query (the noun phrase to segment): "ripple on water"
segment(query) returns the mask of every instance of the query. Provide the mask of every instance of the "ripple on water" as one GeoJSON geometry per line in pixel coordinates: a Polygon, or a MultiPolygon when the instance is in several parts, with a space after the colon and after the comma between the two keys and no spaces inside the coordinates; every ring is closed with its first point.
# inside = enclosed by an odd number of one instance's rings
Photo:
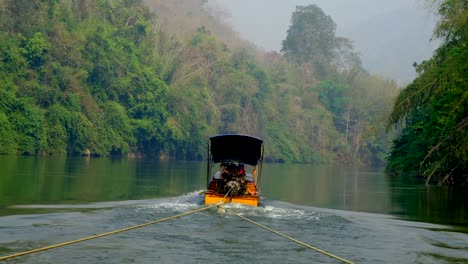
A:
{"type": "MultiPolygon", "coordinates": [[[[212,261],[214,257],[219,262],[254,263],[287,263],[334,262],[320,254],[312,253],[297,245],[262,229],[258,229],[232,214],[219,215],[214,208],[209,210],[159,224],[49,252],[43,261],[35,257],[20,259],[19,263],[78,263],[89,262],[116,263],[129,260],[140,263],[152,263],[156,261],[190,263],[212,261]]],[[[412,263],[416,260],[424,260],[424,263],[436,263],[449,255],[466,260],[467,236],[461,233],[451,233],[431,230],[437,226],[403,221],[383,215],[309,207],[261,198],[260,207],[253,207],[237,204],[227,204],[226,207],[248,218],[317,247],[360,263],[412,263]],[[438,255],[428,255],[429,251],[438,255]]],[[[14,215],[0,218],[0,253],[6,254],[21,251],[131,226],[194,210],[204,205],[204,198],[200,191],[194,191],[180,196],[145,200],[115,202],[75,205],[45,205],[46,208],[71,208],[74,212],[21,215],[14,215]],[[93,209],[91,213],[81,211],[81,208],[93,209]]],[[[41,208],[41,205],[22,207],[34,209],[41,208]]]]}

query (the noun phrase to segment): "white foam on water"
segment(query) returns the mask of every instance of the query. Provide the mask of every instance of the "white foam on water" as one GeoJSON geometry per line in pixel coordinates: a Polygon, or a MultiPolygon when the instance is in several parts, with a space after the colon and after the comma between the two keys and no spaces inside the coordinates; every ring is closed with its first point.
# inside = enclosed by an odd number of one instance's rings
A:
{"type": "MultiPolygon", "coordinates": [[[[139,214],[142,213],[152,214],[157,213],[167,213],[174,212],[179,213],[191,211],[204,205],[204,190],[196,190],[179,196],[159,198],[144,200],[133,200],[109,202],[102,202],[86,204],[57,204],[21,205],[13,206],[10,208],[50,209],[103,209],[129,206],[134,207],[134,211],[139,214]]],[[[329,216],[328,213],[318,211],[308,207],[291,204],[283,202],[265,199],[261,198],[260,205],[256,207],[234,203],[225,204],[225,207],[247,217],[252,216],[264,217],[276,219],[295,219],[302,220],[319,221],[324,217],[329,216]]]]}
{"type": "Polygon", "coordinates": [[[300,209],[285,207],[281,207],[270,205],[266,205],[257,207],[253,207],[245,205],[231,203],[225,205],[226,208],[231,209],[237,213],[246,217],[251,216],[265,217],[269,218],[278,219],[297,219],[313,221],[320,221],[322,215],[318,212],[312,210],[300,209]]]}
{"type": "Polygon", "coordinates": [[[195,191],[175,197],[151,200],[151,203],[147,203],[138,207],[137,211],[150,212],[154,212],[158,213],[170,211],[183,212],[189,211],[194,209],[202,205],[203,205],[204,198],[201,194],[202,190],[197,190],[199,191],[195,191]]]}
{"type": "MultiPolygon", "coordinates": [[[[247,217],[252,216],[264,217],[276,219],[296,219],[312,221],[319,221],[324,217],[328,216],[329,214],[317,211],[312,208],[271,200],[266,200],[261,198],[260,206],[256,207],[235,203],[229,203],[225,204],[225,207],[247,217]]],[[[140,206],[140,210],[159,213],[168,211],[185,212],[198,208],[204,204],[203,190],[198,190],[180,196],[169,198],[153,200],[153,203],[140,206]]]]}

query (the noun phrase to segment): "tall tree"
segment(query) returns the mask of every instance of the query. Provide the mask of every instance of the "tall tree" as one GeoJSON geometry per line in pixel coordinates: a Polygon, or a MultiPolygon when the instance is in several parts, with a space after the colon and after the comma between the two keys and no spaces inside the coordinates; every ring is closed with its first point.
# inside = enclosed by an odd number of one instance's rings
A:
{"type": "Polygon", "coordinates": [[[332,18],[324,13],[321,8],[315,5],[310,5],[306,6],[297,6],[295,11],[292,16],[291,24],[287,32],[287,38],[283,41],[281,51],[289,58],[299,63],[303,63],[312,62],[320,70],[336,57],[337,39],[335,35],[336,25],[332,18]]]}

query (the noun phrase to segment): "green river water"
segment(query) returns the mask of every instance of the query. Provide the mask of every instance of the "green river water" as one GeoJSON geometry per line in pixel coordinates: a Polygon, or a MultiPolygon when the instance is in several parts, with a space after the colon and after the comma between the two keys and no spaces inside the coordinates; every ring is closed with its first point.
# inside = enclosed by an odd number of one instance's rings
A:
{"type": "MultiPolygon", "coordinates": [[[[290,164],[267,164],[263,165],[260,188],[262,197],[258,208],[236,205],[227,205],[233,210],[264,225],[356,263],[468,263],[468,204],[467,189],[423,185],[415,180],[385,176],[380,168],[363,168],[290,164]]],[[[203,205],[203,196],[199,194],[206,186],[206,166],[205,162],[159,161],[95,158],[29,157],[0,157],[0,257],[20,252],[144,223],[195,209],[203,205]]],[[[6,263],[256,263],[339,263],[339,261],[315,252],[253,225],[231,214],[219,215],[214,209],[143,228],[9,260],[6,263]]]]}

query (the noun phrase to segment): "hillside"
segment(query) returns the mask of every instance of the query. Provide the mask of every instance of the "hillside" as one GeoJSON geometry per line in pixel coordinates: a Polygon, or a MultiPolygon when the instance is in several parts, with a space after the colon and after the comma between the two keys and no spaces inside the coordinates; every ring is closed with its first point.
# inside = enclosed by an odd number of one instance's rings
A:
{"type": "Polygon", "coordinates": [[[203,159],[206,154],[206,143],[209,136],[219,133],[238,133],[253,134],[264,138],[266,145],[265,157],[268,161],[301,162],[380,163],[386,154],[389,139],[385,132],[385,124],[397,86],[394,82],[368,74],[358,65],[328,65],[326,74],[319,75],[311,65],[295,63],[276,53],[264,53],[240,38],[213,14],[213,8],[208,9],[203,1],[178,0],[174,1],[137,1],[111,0],[94,2],[65,0],[59,1],[24,1],[2,0],[0,4],[1,17],[0,26],[0,94],[0,154],[63,155],[87,154],[101,156],[113,155],[187,159],[203,159]]]}

